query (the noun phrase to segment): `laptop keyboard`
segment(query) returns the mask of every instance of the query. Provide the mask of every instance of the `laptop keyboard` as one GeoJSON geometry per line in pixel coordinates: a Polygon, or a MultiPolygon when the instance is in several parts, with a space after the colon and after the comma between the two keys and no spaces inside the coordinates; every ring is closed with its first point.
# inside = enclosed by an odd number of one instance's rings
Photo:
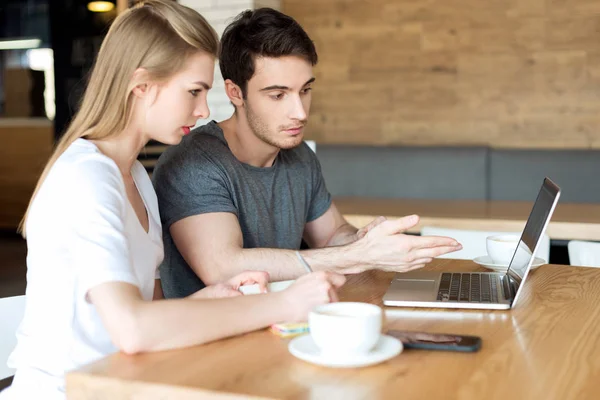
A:
{"type": "Polygon", "coordinates": [[[499,283],[497,275],[474,273],[442,273],[437,299],[439,301],[453,301],[466,302],[489,303],[498,303],[497,286],[499,283]]]}

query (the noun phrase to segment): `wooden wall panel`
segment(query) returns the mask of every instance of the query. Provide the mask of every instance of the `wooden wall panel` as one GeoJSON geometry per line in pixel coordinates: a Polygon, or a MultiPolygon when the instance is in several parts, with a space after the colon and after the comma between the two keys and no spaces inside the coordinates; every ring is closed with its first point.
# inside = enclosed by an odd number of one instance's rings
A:
{"type": "Polygon", "coordinates": [[[600,148],[600,1],[594,0],[282,0],[282,10],[299,21],[315,41],[321,59],[315,70],[317,80],[307,137],[323,143],[393,145],[478,145],[502,148],[534,148],[571,149],[600,148]]]}
{"type": "Polygon", "coordinates": [[[25,211],[40,174],[52,152],[54,141],[54,132],[52,122],[41,120],[0,119],[0,229],[16,229],[25,211]]]}

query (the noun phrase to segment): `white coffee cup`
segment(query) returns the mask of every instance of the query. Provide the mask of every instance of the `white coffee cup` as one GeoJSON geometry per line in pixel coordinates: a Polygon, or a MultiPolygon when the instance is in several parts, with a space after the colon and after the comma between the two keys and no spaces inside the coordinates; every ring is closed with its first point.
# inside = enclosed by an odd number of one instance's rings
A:
{"type": "Polygon", "coordinates": [[[382,310],[378,305],[356,302],[339,302],[318,306],[310,312],[308,317],[310,335],[323,354],[339,357],[349,357],[366,354],[375,347],[381,337],[383,314],[382,310]]]}
{"type": "Polygon", "coordinates": [[[512,234],[503,234],[501,235],[496,235],[487,237],[486,242],[486,247],[488,255],[495,264],[504,265],[509,265],[514,254],[520,239],[519,236],[512,234]]]}

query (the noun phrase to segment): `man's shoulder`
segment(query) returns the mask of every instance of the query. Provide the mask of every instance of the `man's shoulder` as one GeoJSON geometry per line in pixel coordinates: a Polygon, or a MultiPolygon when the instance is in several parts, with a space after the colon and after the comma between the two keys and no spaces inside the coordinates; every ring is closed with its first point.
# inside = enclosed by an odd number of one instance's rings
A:
{"type": "Polygon", "coordinates": [[[222,151],[228,149],[227,145],[224,141],[222,135],[219,135],[217,129],[219,129],[214,122],[206,125],[195,128],[189,134],[185,136],[179,144],[171,146],[167,149],[166,153],[180,154],[195,153],[210,153],[214,151],[222,151]]]}
{"type": "Polygon", "coordinates": [[[221,129],[216,122],[213,121],[209,123],[198,127],[192,130],[189,135],[185,136],[183,141],[178,147],[185,142],[188,141],[195,144],[203,144],[227,148],[227,145],[224,139],[223,133],[221,129]]]}
{"type": "Polygon", "coordinates": [[[186,136],[183,139],[179,144],[168,147],[159,157],[155,168],[158,170],[164,168],[182,168],[207,166],[217,164],[219,160],[226,156],[230,152],[226,144],[205,125],[195,129],[186,136]]]}

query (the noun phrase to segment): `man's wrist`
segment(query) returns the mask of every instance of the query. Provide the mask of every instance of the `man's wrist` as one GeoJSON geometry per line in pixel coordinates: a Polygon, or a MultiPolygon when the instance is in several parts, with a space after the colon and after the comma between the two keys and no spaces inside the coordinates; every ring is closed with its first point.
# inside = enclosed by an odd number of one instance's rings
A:
{"type": "Polygon", "coordinates": [[[341,253],[341,257],[343,261],[342,266],[342,270],[339,272],[346,273],[355,273],[358,268],[361,272],[366,269],[365,267],[369,264],[367,256],[368,255],[368,251],[361,240],[357,240],[340,248],[341,253]]]}

